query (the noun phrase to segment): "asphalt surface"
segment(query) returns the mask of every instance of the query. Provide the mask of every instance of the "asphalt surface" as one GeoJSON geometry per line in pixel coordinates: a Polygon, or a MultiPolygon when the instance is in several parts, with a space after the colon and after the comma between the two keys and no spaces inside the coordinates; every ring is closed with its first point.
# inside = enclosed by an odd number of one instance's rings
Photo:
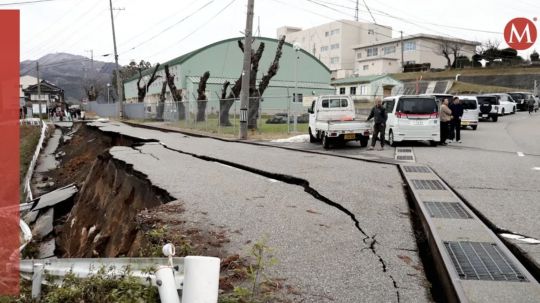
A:
{"type": "Polygon", "coordinates": [[[322,155],[300,153],[276,148],[185,136],[177,133],[168,133],[132,127],[117,123],[94,123],[104,132],[114,132],[141,139],[159,141],[134,148],[115,147],[110,151],[114,157],[132,165],[134,169],[145,174],[154,185],[166,190],[184,205],[186,212],[182,217],[195,226],[222,226],[230,231],[228,235],[231,241],[226,247],[227,251],[247,254],[247,241],[257,241],[265,236],[279,261],[272,273],[299,289],[305,302],[398,302],[421,302],[430,301],[430,296],[411,225],[408,206],[402,186],[402,180],[396,167],[388,164],[377,164],[322,155]],[[300,185],[287,184],[276,180],[292,180],[300,185]],[[353,219],[359,222],[357,228],[353,219]]]}

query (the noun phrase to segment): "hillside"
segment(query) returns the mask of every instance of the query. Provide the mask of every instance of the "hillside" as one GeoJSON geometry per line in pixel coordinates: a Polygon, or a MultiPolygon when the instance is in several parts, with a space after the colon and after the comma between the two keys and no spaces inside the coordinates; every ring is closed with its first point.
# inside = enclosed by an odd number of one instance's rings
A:
{"type": "MultiPolygon", "coordinates": [[[[73,102],[79,101],[85,96],[83,87],[83,83],[91,81],[88,79],[96,79],[95,81],[101,85],[105,85],[110,81],[112,73],[114,69],[114,63],[93,60],[93,64],[89,58],[82,56],[64,53],[55,53],[46,55],[38,59],[40,67],[40,77],[64,89],[66,100],[73,102]]],[[[36,61],[32,60],[26,60],[20,63],[20,76],[27,75],[36,76],[36,61]]],[[[101,101],[106,99],[106,92],[104,96],[100,96],[101,101]]]]}

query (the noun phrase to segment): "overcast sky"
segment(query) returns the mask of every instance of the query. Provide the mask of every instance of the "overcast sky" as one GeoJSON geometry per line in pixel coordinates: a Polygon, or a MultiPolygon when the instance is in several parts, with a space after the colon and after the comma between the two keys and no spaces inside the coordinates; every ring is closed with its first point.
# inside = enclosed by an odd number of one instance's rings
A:
{"type": "MultiPolygon", "coordinates": [[[[114,11],[117,41],[120,63],[125,64],[132,60],[148,60],[153,63],[166,61],[195,49],[223,39],[240,36],[245,26],[246,0],[113,0],[113,7],[123,9],[114,11]]],[[[394,28],[393,36],[397,37],[401,29],[405,35],[425,33],[455,37],[483,42],[489,39],[501,41],[501,47],[506,47],[502,33],[507,22],[516,17],[540,17],[540,3],[534,0],[509,1],[505,0],[464,0],[442,1],[414,0],[366,0],[376,22],[394,28]],[[476,30],[458,29],[458,27],[476,30]]],[[[48,53],[63,52],[89,56],[92,49],[96,60],[113,61],[113,56],[101,56],[113,52],[111,24],[108,0],[58,0],[29,4],[2,5],[16,0],[0,0],[0,9],[21,9],[21,60],[36,59],[48,53]]],[[[276,29],[281,26],[288,25],[306,28],[326,23],[338,19],[354,19],[356,0],[255,0],[254,33],[259,27],[261,36],[276,37],[276,29]]],[[[360,1],[359,21],[373,21],[364,4],[360,1]]],[[[519,54],[526,57],[532,52],[532,48],[519,54]]],[[[538,41],[535,48],[540,49],[538,41]]]]}

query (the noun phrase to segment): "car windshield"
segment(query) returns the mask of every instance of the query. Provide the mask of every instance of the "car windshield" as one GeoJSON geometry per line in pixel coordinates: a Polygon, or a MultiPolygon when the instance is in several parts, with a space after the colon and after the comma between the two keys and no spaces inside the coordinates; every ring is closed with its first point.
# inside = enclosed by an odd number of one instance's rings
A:
{"type": "Polygon", "coordinates": [[[399,100],[399,104],[397,110],[397,111],[402,112],[408,114],[430,114],[438,111],[437,106],[435,99],[431,98],[403,98],[399,100]]]}
{"type": "Polygon", "coordinates": [[[461,101],[464,109],[471,110],[477,109],[477,105],[476,100],[472,99],[462,99],[461,101]]]}
{"type": "Polygon", "coordinates": [[[491,104],[492,105],[497,105],[499,104],[498,100],[496,96],[480,96],[476,98],[480,104],[487,103],[491,104]]]}
{"type": "Polygon", "coordinates": [[[515,100],[526,99],[526,98],[525,94],[517,93],[509,93],[510,96],[515,100]]]}

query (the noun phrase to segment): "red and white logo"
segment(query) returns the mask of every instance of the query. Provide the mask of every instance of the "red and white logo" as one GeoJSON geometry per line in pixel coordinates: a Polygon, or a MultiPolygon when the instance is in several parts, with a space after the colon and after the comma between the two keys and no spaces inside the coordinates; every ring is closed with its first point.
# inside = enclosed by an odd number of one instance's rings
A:
{"type": "MultiPolygon", "coordinates": [[[[536,42],[537,36],[537,29],[534,23],[529,19],[519,17],[521,18],[515,18],[508,22],[504,30],[504,37],[507,44],[512,48],[516,50],[525,50],[531,47],[536,42]]],[[[536,18],[533,20],[536,21],[536,18]]]]}

